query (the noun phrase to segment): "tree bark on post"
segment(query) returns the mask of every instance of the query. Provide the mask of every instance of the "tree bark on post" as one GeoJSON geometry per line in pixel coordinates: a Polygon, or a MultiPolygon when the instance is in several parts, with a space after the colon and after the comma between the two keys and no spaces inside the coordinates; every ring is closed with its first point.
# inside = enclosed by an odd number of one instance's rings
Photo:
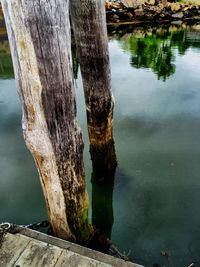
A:
{"type": "Polygon", "coordinates": [[[97,179],[107,179],[105,176],[111,171],[115,170],[117,164],[114,146],[113,133],[113,111],[114,103],[111,88],[111,80],[109,58],[106,23],[105,10],[105,0],[70,0],[70,10],[72,23],[78,52],[78,56],[82,75],[84,90],[88,124],[88,129],[90,144],[90,149],[94,172],[97,174],[97,179]]]}
{"type": "Polygon", "coordinates": [[[77,123],[76,114],[75,92],[74,87],[72,70],[71,49],[71,38],[70,33],[68,0],[1,0],[7,27],[15,73],[17,84],[22,105],[23,117],[23,130],[25,141],[35,160],[40,176],[49,215],[51,225],[56,236],[64,239],[76,241],[80,243],[87,239],[91,231],[87,216],[88,203],[82,153],[83,153],[83,146],[82,135],[77,123]]]}

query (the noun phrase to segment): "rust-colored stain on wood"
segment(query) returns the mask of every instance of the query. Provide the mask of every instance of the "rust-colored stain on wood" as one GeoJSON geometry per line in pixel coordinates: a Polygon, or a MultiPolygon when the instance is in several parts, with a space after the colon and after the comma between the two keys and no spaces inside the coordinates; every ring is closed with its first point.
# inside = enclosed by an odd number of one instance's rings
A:
{"type": "Polygon", "coordinates": [[[29,118],[30,122],[29,120],[30,124],[34,124],[35,120],[35,111],[33,105],[29,105],[28,108],[28,114],[29,118]]]}

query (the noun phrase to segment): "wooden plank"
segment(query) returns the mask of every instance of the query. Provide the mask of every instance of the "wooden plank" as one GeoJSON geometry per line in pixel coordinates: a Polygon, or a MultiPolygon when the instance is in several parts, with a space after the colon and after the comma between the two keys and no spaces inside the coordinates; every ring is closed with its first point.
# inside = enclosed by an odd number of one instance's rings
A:
{"type": "Polygon", "coordinates": [[[114,266],[109,264],[103,263],[102,263],[93,259],[79,255],[79,254],[69,251],[63,251],[63,252],[60,257],[58,261],[55,266],[56,267],[64,267],[68,266],[73,267],[109,267],[114,266]]]}
{"type": "Polygon", "coordinates": [[[25,249],[29,243],[30,242],[30,238],[20,235],[14,235],[7,233],[3,242],[0,248],[0,266],[2,267],[6,267],[13,266],[25,249]]]}
{"type": "Polygon", "coordinates": [[[27,247],[25,249],[16,263],[16,266],[24,267],[28,267],[32,266],[37,267],[51,267],[55,266],[55,265],[58,260],[58,259],[62,253],[62,250],[59,248],[43,242],[37,240],[37,241],[30,239],[31,240],[27,247]]]}
{"type": "Polygon", "coordinates": [[[21,234],[44,242],[52,244],[52,245],[60,247],[62,249],[66,250],[70,250],[70,251],[95,260],[99,261],[103,263],[110,264],[110,266],[131,267],[143,267],[142,265],[136,264],[132,262],[125,261],[121,259],[116,258],[112,256],[104,254],[100,252],[84,247],[81,246],[68,241],[60,239],[47,235],[43,233],[39,232],[29,229],[21,227],[17,227],[16,230],[17,231],[21,234]]]}

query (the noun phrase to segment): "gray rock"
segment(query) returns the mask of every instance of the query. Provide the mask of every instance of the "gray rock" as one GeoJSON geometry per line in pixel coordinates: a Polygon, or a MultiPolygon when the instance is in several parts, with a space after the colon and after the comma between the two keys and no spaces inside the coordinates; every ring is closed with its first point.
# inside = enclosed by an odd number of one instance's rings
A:
{"type": "Polygon", "coordinates": [[[119,20],[119,16],[116,14],[114,14],[113,17],[113,19],[117,20],[118,18],[119,20]]]}
{"type": "Polygon", "coordinates": [[[178,25],[179,26],[183,23],[182,20],[175,20],[177,21],[172,21],[171,24],[174,25],[178,25]]]}
{"type": "Polygon", "coordinates": [[[170,15],[174,18],[180,19],[183,18],[184,15],[182,11],[178,12],[174,14],[170,15]]]}

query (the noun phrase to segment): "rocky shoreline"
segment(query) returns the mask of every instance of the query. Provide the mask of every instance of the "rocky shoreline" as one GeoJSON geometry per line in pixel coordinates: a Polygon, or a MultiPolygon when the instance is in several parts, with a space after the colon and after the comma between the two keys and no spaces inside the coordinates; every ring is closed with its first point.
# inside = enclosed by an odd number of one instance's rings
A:
{"type": "MultiPolygon", "coordinates": [[[[200,21],[200,0],[193,0],[196,2],[170,2],[171,0],[105,0],[106,16],[108,24],[119,23],[131,23],[138,24],[136,23],[170,22],[179,25],[186,21],[194,21],[192,22],[200,21]]],[[[3,16],[2,8],[0,2],[0,28],[5,27],[3,16]]]]}
{"type": "Polygon", "coordinates": [[[200,21],[200,3],[190,3],[170,2],[167,0],[145,0],[147,1],[140,0],[136,1],[128,0],[111,0],[113,1],[106,0],[106,10],[107,22],[112,24],[113,23],[122,23],[127,22],[131,23],[150,22],[159,22],[170,21],[176,24],[180,24],[184,21],[191,20],[196,21],[200,21]]]}

